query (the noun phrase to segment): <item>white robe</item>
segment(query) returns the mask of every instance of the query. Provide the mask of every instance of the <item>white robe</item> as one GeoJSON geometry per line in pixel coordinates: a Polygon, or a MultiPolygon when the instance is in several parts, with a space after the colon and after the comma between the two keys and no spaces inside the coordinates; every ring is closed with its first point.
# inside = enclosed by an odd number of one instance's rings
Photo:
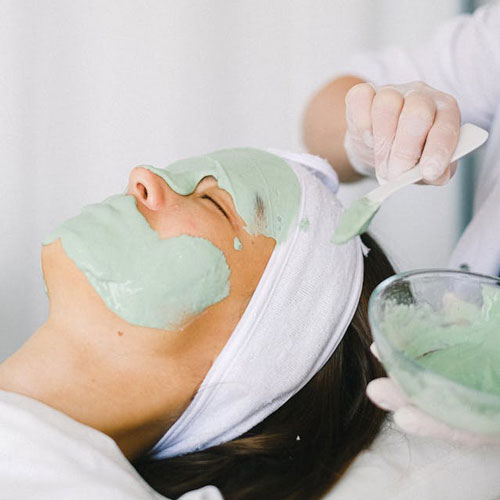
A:
{"type": "MultiPolygon", "coordinates": [[[[164,496],[157,493],[145,482],[129,462],[112,439],[103,433],[80,423],[66,415],[36,400],[15,393],[0,391],[0,500],[101,500],[167,500],[164,496]]],[[[182,500],[221,500],[222,496],[214,486],[208,487],[182,495],[182,500]]]]}

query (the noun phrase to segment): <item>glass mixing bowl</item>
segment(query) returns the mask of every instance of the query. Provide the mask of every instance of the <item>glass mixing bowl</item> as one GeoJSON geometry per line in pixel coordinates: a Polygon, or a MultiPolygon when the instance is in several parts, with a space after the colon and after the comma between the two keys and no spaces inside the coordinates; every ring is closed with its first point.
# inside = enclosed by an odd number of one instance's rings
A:
{"type": "Polygon", "coordinates": [[[482,434],[500,436],[500,279],[467,272],[444,270],[422,270],[398,274],[380,283],[374,291],[369,301],[369,318],[372,331],[384,368],[399,384],[413,403],[427,413],[453,426],[482,434]]]}

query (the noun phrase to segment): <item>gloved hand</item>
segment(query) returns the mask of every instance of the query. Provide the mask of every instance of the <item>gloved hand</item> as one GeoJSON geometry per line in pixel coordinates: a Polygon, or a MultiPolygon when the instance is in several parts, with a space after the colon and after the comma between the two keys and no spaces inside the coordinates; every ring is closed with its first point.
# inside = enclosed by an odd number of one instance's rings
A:
{"type": "Polygon", "coordinates": [[[375,175],[381,184],[398,177],[421,161],[422,174],[425,183],[437,185],[445,184],[456,171],[456,162],[450,166],[450,160],[458,141],[460,124],[460,113],[456,100],[450,95],[435,89],[421,82],[413,82],[408,84],[377,86],[367,83],[363,83],[353,86],[346,95],[346,114],[347,128],[344,145],[349,160],[354,169],[365,175],[375,175]]]}
{"type": "MultiPolygon", "coordinates": [[[[387,411],[393,412],[394,422],[404,431],[410,434],[426,436],[469,445],[492,444],[500,444],[500,438],[488,437],[452,427],[432,417],[412,404],[398,384],[389,377],[383,377],[371,381],[367,386],[366,393],[369,398],[374,404],[387,411]]],[[[375,357],[381,360],[374,342],[370,348],[375,357]]]]}

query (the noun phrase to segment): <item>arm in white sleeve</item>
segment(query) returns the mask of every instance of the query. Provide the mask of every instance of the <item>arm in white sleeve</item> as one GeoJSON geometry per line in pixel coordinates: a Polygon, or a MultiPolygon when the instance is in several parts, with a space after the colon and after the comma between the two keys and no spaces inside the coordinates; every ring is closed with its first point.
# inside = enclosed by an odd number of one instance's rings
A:
{"type": "Polygon", "coordinates": [[[473,122],[484,128],[489,129],[494,111],[497,107],[500,97],[500,3],[496,2],[478,9],[473,15],[460,15],[442,25],[432,39],[416,49],[408,50],[392,47],[380,52],[366,53],[355,55],[343,72],[354,75],[378,85],[404,83],[412,81],[422,81],[435,88],[453,95],[457,100],[460,108],[463,122],[473,122]]]}

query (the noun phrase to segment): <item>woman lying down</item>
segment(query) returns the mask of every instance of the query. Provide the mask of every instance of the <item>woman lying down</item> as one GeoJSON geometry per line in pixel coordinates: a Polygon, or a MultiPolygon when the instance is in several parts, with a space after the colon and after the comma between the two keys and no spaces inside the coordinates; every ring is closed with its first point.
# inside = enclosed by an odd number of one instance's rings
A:
{"type": "Polygon", "coordinates": [[[212,485],[182,498],[271,499],[317,499],[331,489],[360,451],[370,445],[385,415],[365,398],[365,386],[384,371],[370,352],[371,337],[367,319],[367,301],[374,286],[394,272],[377,245],[365,236],[370,252],[364,259],[360,238],[340,247],[330,242],[342,208],[336,197],[337,175],[320,159],[306,155],[275,154],[254,149],[231,149],[179,161],[161,169],[145,166],[132,169],[127,192],[86,207],[81,214],[63,223],[42,244],[42,268],[50,305],[49,318],[18,351],[0,366],[0,483],[7,498],[165,498],[176,498],[190,491],[212,485]]]}

